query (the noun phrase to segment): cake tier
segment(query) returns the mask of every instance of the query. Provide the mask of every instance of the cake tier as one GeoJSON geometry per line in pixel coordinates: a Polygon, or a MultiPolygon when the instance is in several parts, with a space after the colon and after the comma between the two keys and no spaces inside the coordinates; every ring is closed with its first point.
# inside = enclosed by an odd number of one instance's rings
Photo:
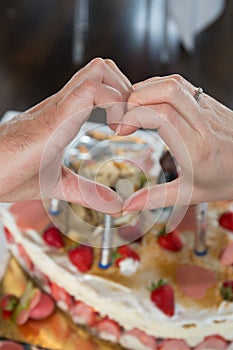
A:
{"type": "MultiPolygon", "coordinates": [[[[221,289],[224,281],[233,279],[232,262],[226,259],[227,248],[231,247],[231,232],[220,227],[218,223],[218,215],[229,208],[230,203],[224,203],[212,205],[209,210],[208,247],[208,254],[202,257],[195,255],[193,251],[194,240],[193,219],[193,214],[191,209],[179,229],[183,248],[176,252],[165,249],[158,244],[158,232],[161,228],[161,223],[154,226],[139,242],[129,245],[139,257],[139,265],[134,273],[125,275],[124,270],[114,265],[105,271],[98,267],[100,249],[94,249],[91,267],[86,272],[82,272],[71,262],[69,252],[74,248],[75,242],[65,238],[65,246],[61,248],[54,248],[46,244],[42,236],[44,231],[51,223],[41,202],[36,201],[15,204],[8,209],[1,212],[2,220],[7,231],[8,245],[11,252],[35,282],[40,284],[45,290],[53,296],[60,308],[69,313],[75,323],[84,324],[88,326],[92,332],[104,339],[121,343],[124,347],[135,350],[176,349],[205,349],[199,344],[217,344],[215,349],[230,349],[230,343],[233,339],[232,331],[233,323],[233,302],[223,300],[221,289]],[[151,299],[151,293],[147,287],[161,279],[165,279],[173,288],[175,297],[175,310],[173,315],[169,316],[153,303],[151,299]]],[[[208,345],[211,350],[214,345],[208,345]]]]}

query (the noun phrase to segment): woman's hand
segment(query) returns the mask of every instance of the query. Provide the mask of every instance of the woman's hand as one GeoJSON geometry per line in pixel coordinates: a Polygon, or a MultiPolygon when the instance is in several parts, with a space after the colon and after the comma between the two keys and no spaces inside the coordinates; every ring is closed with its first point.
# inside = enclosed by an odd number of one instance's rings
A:
{"type": "Polygon", "coordinates": [[[107,213],[113,213],[121,210],[121,201],[115,192],[110,189],[80,177],[62,165],[64,149],[78,133],[82,124],[87,120],[95,105],[106,109],[108,124],[114,129],[124,113],[124,103],[127,99],[131,90],[131,84],[111,60],[95,59],[75,74],[72,78],[59,92],[14,118],[13,120],[0,126],[0,160],[1,164],[0,183],[0,201],[5,202],[21,201],[26,199],[53,198],[79,203],[99,211],[103,211],[107,213]]]}
{"type": "Polygon", "coordinates": [[[127,135],[139,128],[157,129],[159,134],[168,146],[177,163],[179,177],[171,182],[140,190],[131,197],[123,206],[123,211],[141,210],[167,206],[196,204],[201,202],[228,199],[233,199],[233,112],[206,94],[201,94],[198,102],[193,98],[197,88],[177,74],[166,77],[155,77],[134,85],[134,89],[128,100],[128,109],[117,129],[118,135],[127,135]]]}

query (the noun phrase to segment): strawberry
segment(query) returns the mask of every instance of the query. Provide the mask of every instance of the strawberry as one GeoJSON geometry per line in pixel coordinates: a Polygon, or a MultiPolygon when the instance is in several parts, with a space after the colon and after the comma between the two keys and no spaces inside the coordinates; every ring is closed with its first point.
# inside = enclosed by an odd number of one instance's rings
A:
{"type": "Polygon", "coordinates": [[[231,301],[233,301],[233,280],[228,280],[224,281],[220,289],[220,292],[224,300],[231,301]]]}
{"type": "Polygon", "coordinates": [[[17,325],[21,325],[25,324],[28,320],[29,319],[31,310],[35,308],[41,300],[42,294],[41,290],[38,288],[34,287],[31,281],[29,281],[26,286],[26,288],[18,303],[13,316],[15,321],[17,325]]]}
{"type": "Polygon", "coordinates": [[[68,309],[73,306],[73,297],[63,288],[59,286],[54,282],[52,282],[50,283],[51,291],[53,298],[57,301],[63,301],[66,305],[68,309]]]}
{"type": "Polygon", "coordinates": [[[70,250],[68,254],[69,256],[69,258],[72,263],[72,264],[76,266],[80,272],[85,272],[89,270],[91,268],[93,259],[93,248],[89,246],[81,245],[78,246],[70,250]]]}
{"type": "Polygon", "coordinates": [[[164,280],[160,279],[157,284],[153,283],[149,289],[151,291],[151,295],[150,297],[152,302],[164,313],[169,316],[173,316],[174,314],[174,291],[171,285],[166,283],[164,280]]]}
{"type": "Polygon", "coordinates": [[[34,269],[34,265],[31,259],[27,253],[25,249],[21,243],[18,243],[17,245],[19,254],[21,258],[22,259],[29,270],[30,271],[32,271],[34,269]]]}
{"type": "Polygon", "coordinates": [[[119,341],[121,334],[121,328],[119,324],[115,321],[110,319],[107,317],[103,318],[103,319],[96,323],[95,327],[101,338],[102,337],[104,339],[108,339],[108,335],[109,335],[114,338],[115,343],[116,342],[119,341]]]}
{"type": "Polygon", "coordinates": [[[49,245],[54,247],[58,249],[64,247],[64,243],[61,231],[56,227],[55,226],[51,226],[46,230],[44,231],[43,236],[44,241],[49,245]]]}
{"type": "Polygon", "coordinates": [[[231,230],[229,231],[233,231],[233,212],[229,211],[228,211],[224,212],[224,213],[220,215],[219,220],[219,225],[226,229],[231,230]]]}
{"type": "Polygon", "coordinates": [[[14,243],[14,238],[12,234],[11,233],[8,228],[4,227],[4,231],[6,239],[8,243],[14,243]]]}
{"type": "Polygon", "coordinates": [[[158,244],[162,247],[167,250],[174,251],[178,251],[182,249],[183,245],[183,243],[179,235],[179,231],[176,229],[173,230],[168,233],[166,233],[165,229],[164,229],[160,231],[158,235],[158,244]]]}
{"type": "Polygon", "coordinates": [[[139,344],[140,349],[154,350],[157,349],[157,343],[156,339],[152,336],[147,334],[147,333],[137,328],[133,328],[133,329],[125,331],[121,337],[121,344],[127,348],[131,342],[139,343],[140,345],[139,344]]]}
{"type": "Polygon", "coordinates": [[[72,305],[71,313],[72,315],[79,324],[90,325],[94,325],[98,319],[98,315],[96,311],[90,306],[81,301],[75,301],[73,307],[72,305]]]}
{"type": "Polygon", "coordinates": [[[121,261],[122,261],[128,258],[139,261],[140,260],[139,256],[131,247],[127,245],[123,245],[123,246],[118,247],[116,251],[113,254],[113,258],[115,261],[116,266],[119,267],[121,261]]]}
{"type": "Polygon", "coordinates": [[[204,338],[204,340],[193,350],[205,350],[209,349],[216,350],[224,350],[228,349],[228,342],[222,337],[218,335],[212,335],[204,338]]]}
{"type": "Polygon", "coordinates": [[[17,305],[19,301],[19,299],[15,296],[11,294],[6,294],[2,296],[0,306],[1,306],[2,314],[3,318],[10,318],[14,312],[17,305]]]}

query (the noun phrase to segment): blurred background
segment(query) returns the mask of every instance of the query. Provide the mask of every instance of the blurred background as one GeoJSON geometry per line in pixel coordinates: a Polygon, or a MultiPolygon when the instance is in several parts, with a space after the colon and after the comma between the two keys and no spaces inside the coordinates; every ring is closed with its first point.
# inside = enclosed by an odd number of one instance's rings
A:
{"type": "Polygon", "coordinates": [[[59,90],[76,71],[96,56],[112,58],[133,83],[152,76],[179,73],[197,86],[202,86],[205,91],[232,109],[233,106],[233,0],[45,0],[0,0],[0,117],[9,109],[22,111],[59,90]]]}

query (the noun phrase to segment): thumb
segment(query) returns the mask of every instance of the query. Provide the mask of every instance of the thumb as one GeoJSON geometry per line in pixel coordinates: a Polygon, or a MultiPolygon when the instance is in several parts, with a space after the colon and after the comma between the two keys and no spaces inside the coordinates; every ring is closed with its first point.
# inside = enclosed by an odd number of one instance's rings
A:
{"type": "Polygon", "coordinates": [[[143,210],[149,209],[149,210],[158,208],[173,207],[168,221],[166,230],[169,231],[173,230],[182,220],[186,213],[191,200],[191,192],[180,183],[179,178],[174,180],[174,181],[141,189],[133,194],[123,205],[123,212],[129,212],[138,210],[142,211],[143,210]]]}
{"type": "Polygon", "coordinates": [[[123,207],[123,211],[129,212],[130,211],[150,209],[162,208],[171,206],[176,204],[179,191],[179,182],[177,179],[173,181],[168,183],[156,185],[144,188],[136,192],[124,203],[123,207]]]}
{"type": "Polygon", "coordinates": [[[80,204],[91,209],[109,214],[118,215],[121,211],[122,201],[116,192],[106,186],[99,184],[75,174],[71,170],[64,166],[62,166],[61,176],[60,176],[57,184],[53,192],[52,196],[58,199],[80,204]]]}

